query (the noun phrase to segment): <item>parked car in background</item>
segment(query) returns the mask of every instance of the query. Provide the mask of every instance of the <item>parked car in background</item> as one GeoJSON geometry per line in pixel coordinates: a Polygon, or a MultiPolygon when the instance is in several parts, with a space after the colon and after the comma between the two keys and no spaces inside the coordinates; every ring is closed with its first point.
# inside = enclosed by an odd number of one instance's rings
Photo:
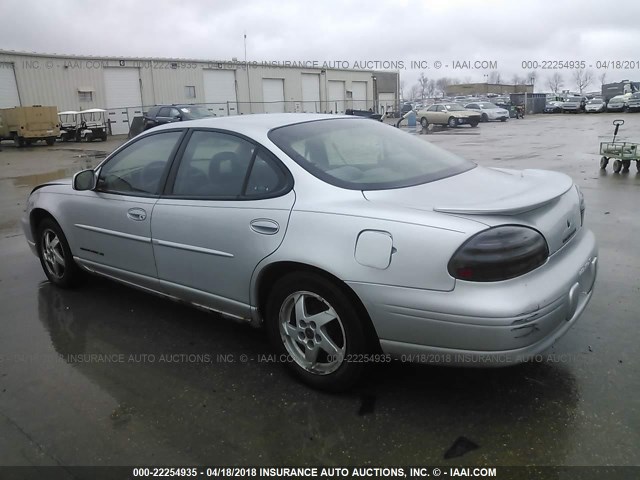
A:
{"type": "Polygon", "coordinates": [[[640,111],[640,92],[637,92],[632,94],[628,101],[627,107],[629,112],[635,112],[640,111]]]}
{"type": "Polygon", "coordinates": [[[543,111],[545,113],[560,113],[562,112],[562,108],[563,102],[561,101],[552,100],[547,102],[543,111]]]}
{"type": "Polygon", "coordinates": [[[480,112],[481,116],[481,122],[487,122],[493,120],[499,120],[503,122],[507,121],[509,117],[509,111],[494,104],[489,102],[476,102],[465,105],[465,108],[471,110],[480,112]]]}
{"type": "Polygon", "coordinates": [[[182,104],[175,104],[173,105],[157,105],[150,108],[148,112],[144,115],[143,121],[145,130],[161,125],[169,123],[206,118],[216,116],[205,108],[200,106],[182,104]]]}
{"type": "Polygon", "coordinates": [[[586,98],[582,96],[577,96],[575,97],[568,97],[562,104],[562,113],[578,113],[584,111],[586,103],[586,98]]]}
{"type": "Polygon", "coordinates": [[[593,98],[586,103],[585,108],[585,113],[598,113],[606,111],[606,105],[602,98],[593,98]]]}
{"type": "Polygon", "coordinates": [[[607,105],[607,111],[618,112],[626,111],[628,107],[628,102],[632,94],[625,94],[621,95],[618,95],[610,99],[607,105]]]}
{"type": "Polygon", "coordinates": [[[440,103],[432,105],[427,108],[417,112],[417,118],[423,128],[433,125],[445,125],[453,128],[462,125],[469,125],[474,128],[481,122],[481,115],[478,111],[466,109],[462,105],[455,103],[440,103]]]}
{"type": "Polygon", "coordinates": [[[468,366],[504,366],[531,360],[558,340],[574,325],[591,299],[597,272],[598,249],[593,233],[582,224],[585,210],[583,195],[568,175],[551,171],[484,168],[394,127],[362,118],[330,115],[256,114],[168,124],[143,133],[118,148],[97,167],[76,173],[75,178],[38,185],[28,199],[22,225],[27,241],[51,283],[63,289],[75,285],[84,270],[256,325],[263,325],[285,367],[315,389],[346,390],[360,378],[367,364],[388,362],[393,358],[468,366]]]}

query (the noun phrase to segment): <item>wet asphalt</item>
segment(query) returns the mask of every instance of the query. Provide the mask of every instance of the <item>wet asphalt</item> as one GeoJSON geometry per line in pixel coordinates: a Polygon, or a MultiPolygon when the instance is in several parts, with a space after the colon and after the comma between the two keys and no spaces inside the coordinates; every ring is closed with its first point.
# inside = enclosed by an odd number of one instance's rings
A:
{"type": "MultiPolygon", "coordinates": [[[[90,278],[77,290],[63,291],[49,284],[19,229],[18,221],[31,185],[93,165],[123,140],[113,139],[106,143],[42,145],[19,150],[5,141],[0,160],[0,465],[190,465],[194,464],[257,465],[402,465],[640,465],[640,378],[638,366],[640,355],[640,258],[637,245],[640,232],[640,175],[633,164],[630,173],[617,174],[599,169],[598,143],[611,139],[613,115],[532,115],[520,120],[429,133],[424,138],[486,166],[551,169],[568,173],[583,190],[587,204],[586,225],[595,232],[600,246],[599,274],[593,299],[578,323],[537,362],[500,369],[447,368],[396,363],[373,367],[363,385],[348,394],[332,395],[311,390],[292,379],[281,365],[272,361],[264,332],[98,278],[90,278]],[[478,446],[452,459],[443,458],[447,450],[462,436],[478,446]]],[[[625,114],[619,138],[640,142],[640,115],[625,114]]]]}

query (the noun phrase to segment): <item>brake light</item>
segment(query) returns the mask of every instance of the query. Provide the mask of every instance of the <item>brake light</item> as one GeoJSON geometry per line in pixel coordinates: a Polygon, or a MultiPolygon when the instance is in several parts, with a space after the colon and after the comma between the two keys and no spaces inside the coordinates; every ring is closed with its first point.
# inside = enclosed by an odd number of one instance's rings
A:
{"type": "Polygon", "coordinates": [[[528,227],[513,225],[508,225],[491,228],[478,233],[465,242],[454,254],[448,264],[448,272],[455,278],[468,281],[486,282],[506,280],[519,276],[531,271],[545,263],[549,253],[547,242],[540,232],[528,227]]]}

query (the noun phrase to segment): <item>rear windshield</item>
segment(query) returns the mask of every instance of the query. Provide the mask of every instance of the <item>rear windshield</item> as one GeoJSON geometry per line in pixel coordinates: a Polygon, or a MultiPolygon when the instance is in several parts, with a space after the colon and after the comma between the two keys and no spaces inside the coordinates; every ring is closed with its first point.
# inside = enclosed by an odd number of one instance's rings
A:
{"type": "Polygon", "coordinates": [[[296,124],[277,128],[269,132],[268,137],[298,164],[318,178],[338,187],[361,190],[378,190],[412,186],[452,176],[474,168],[475,164],[437,147],[424,140],[386,124],[366,119],[354,119],[337,118],[296,124]]]}

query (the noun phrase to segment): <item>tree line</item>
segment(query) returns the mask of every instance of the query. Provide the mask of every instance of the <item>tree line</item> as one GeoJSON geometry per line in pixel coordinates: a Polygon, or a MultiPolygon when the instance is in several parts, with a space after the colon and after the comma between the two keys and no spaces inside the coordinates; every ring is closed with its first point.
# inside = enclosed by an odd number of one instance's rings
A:
{"type": "MultiPolygon", "coordinates": [[[[534,85],[534,90],[538,85],[538,90],[549,90],[554,93],[559,93],[567,86],[574,86],[581,95],[587,87],[594,83],[595,79],[593,72],[589,70],[575,69],[567,74],[556,71],[543,79],[539,79],[536,71],[531,71],[522,76],[516,74],[509,78],[504,78],[499,71],[492,71],[485,75],[485,83],[496,84],[508,83],[514,85],[534,85]],[[538,79],[543,82],[542,87],[537,83],[538,79]]],[[[422,100],[439,96],[444,96],[447,88],[452,85],[474,83],[469,76],[460,79],[456,77],[450,77],[428,78],[422,71],[417,82],[407,89],[404,81],[399,82],[403,98],[414,100],[422,100]]],[[[597,78],[601,84],[606,84],[606,71],[597,78]]]]}

